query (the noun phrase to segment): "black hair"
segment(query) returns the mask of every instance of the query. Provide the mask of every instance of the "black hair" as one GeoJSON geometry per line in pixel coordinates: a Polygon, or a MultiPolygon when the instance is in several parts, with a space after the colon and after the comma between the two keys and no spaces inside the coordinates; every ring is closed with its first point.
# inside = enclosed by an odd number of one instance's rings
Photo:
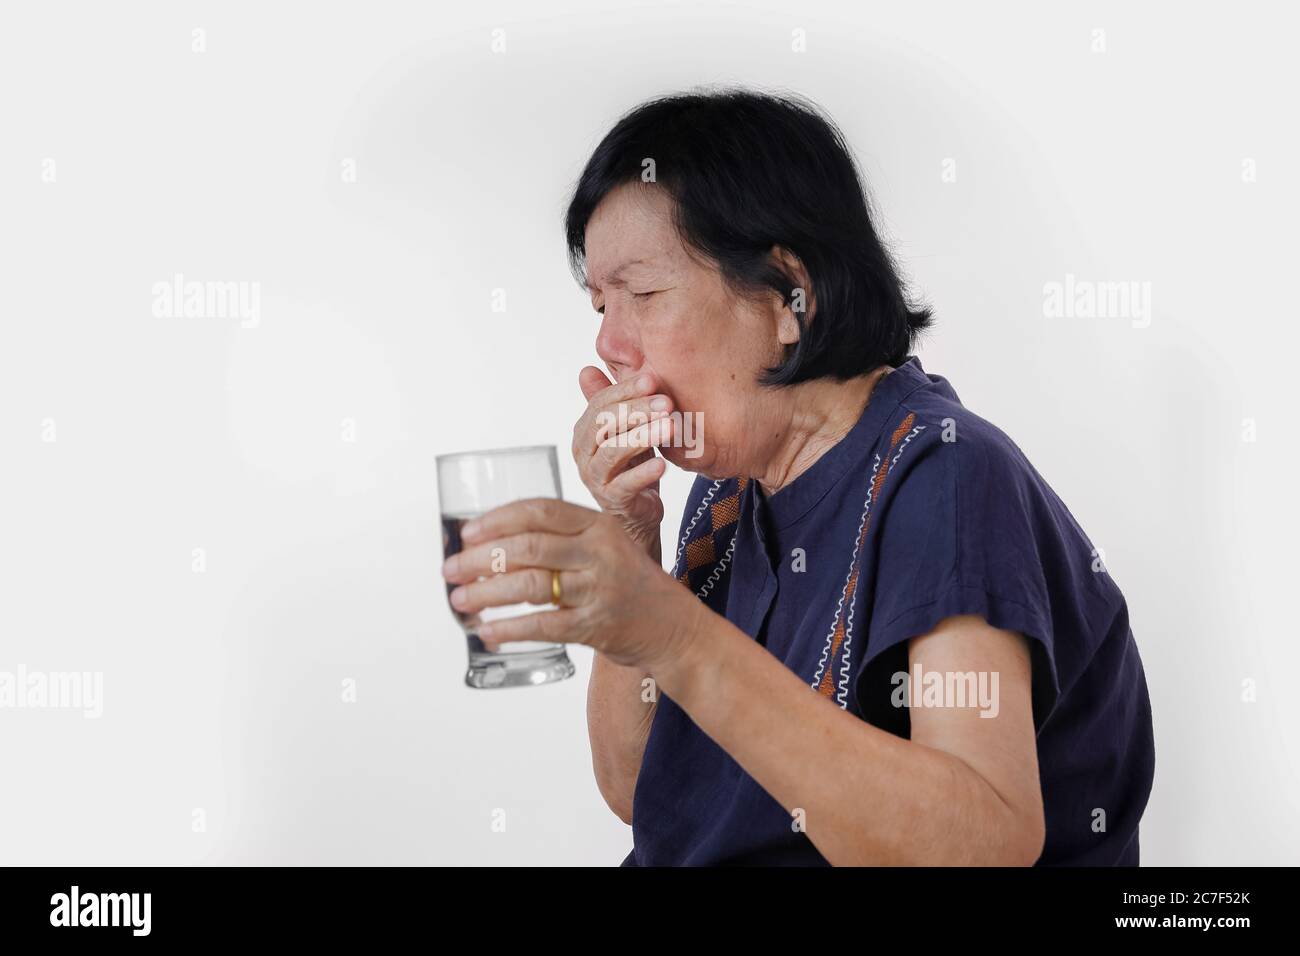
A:
{"type": "Polygon", "coordinates": [[[666,189],[674,201],[674,225],[686,246],[716,264],[728,285],[743,296],[776,293],[790,307],[796,282],[769,253],[778,245],[798,257],[807,271],[812,288],[804,290],[804,308],[813,307],[813,321],[796,309],[801,334],[779,365],[766,370],[762,382],[780,386],[828,376],[841,380],[863,375],[884,364],[896,366],[907,360],[918,334],[931,326],[931,310],[910,305],[905,284],[874,226],[857,165],[839,130],[813,103],[798,95],[729,88],[695,91],[652,99],[626,113],[598,144],[578,180],[564,220],[569,259],[574,275],[585,285],[585,231],[591,215],[608,192],[627,182],[643,182],[643,161],[653,159],[654,182],[666,189]]]}

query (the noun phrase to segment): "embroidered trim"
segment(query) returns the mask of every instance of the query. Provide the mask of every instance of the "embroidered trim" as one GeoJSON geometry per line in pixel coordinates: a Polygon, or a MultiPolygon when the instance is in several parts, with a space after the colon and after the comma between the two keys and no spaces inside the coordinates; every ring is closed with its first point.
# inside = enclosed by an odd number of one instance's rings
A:
{"type": "MultiPolygon", "coordinates": [[[[845,639],[841,663],[841,675],[837,687],[836,700],[844,710],[847,706],[847,696],[851,671],[851,654],[853,634],[853,626],[856,609],[855,603],[851,603],[849,608],[845,639]]],[[[906,447],[917,434],[927,426],[914,427],[903,441],[890,463],[890,468],[896,465],[906,447]]],[[[867,521],[867,515],[864,511],[863,521],[867,521]]]]}
{"type": "Polygon", "coordinates": [[[723,479],[715,480],[701,502],[680,540],[673,568],[673,578],[681,578],[681,562],[683,558],[687,541],[699,520],[711,502],[714,496],[723,483],[723,479]]]}
{"type": "Polygon", "coordinates": [[[916,414],[910,413],[891,435],[890,454],[884,462],[876,455],[847,574],[818,666],[810,686],[824,697],[833,698],[842,709],[846,709],[850,675],[856,590],[861,569],[861,555],[869,531],[871,509],[880,496],[886,479],[911,441],[925,426],[913,426],[916,414]],[[839,658],[839,680],[833,678],[837,654],[839,658]]]}
{"type": "Polygon", "coordinates": [[[714,534],[729,524],[735,524],[735,529],[721,558],[713,566],[707,578],[695,593],[699,599],[704,600],[721,579],[732,561],[739,528],[739,500],[748,482],[743,478],[737,480],[736,492],[714,504],[715,495],[728,479],[715,480],[705,495],[681,538],[673,566],[673,575],[689,588],[690,574],[713,560],[715,543],[714,534]],[[692,542],[691,537],[697,524],[707,511],[710,515],[710,529],[692,542]],[[690,549],[699,544],[708,556],[697,561],[690,549]]]}
{"type": "Polygon", "coordinates": [[[720,561],[711,573],[709,578],[697,593],[697,597],[704,599],[726,570],[733,556],[737,535],[733,533],[727,549],[720,561]]]}
{"type": "MultiPolygon", "coordinates": [[[[833,652],[833,640],[837,628],[840,624],[846,598],[849,594],[857,565],[860,548],[865,536],[865,528],[872,501],[872,495],[868,492],[854,541],[854,548],[845,580],[825,643],[818,667],[810,686],[815,690],[819,689],[828,662],[833,652]]],[[[881,464],[880,456],[876,453],[872,469],[872,484],[881,464]]],[[[852,620],[852,607],[850,602],[850,614],[847,626],[851,634],[852,620]]]]}

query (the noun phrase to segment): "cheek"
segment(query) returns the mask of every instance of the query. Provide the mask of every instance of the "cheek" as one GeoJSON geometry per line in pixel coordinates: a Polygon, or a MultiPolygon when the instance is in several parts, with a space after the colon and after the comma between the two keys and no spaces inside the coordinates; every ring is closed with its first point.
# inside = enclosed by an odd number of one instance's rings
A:
{"type": "Polygon", "coordinates": [[[660,381],[660,390],[672,397],[677,408],[695,408],[701,399],[701,387],[707,379],[710,372],[706,349],[702,348],[697,332],[702,323],[687,310],[673,311],[665,310],[644,316],[642,320],[642,352],[644,356],[644,367],[655,373],[660,381]]]}
{"type": "Polygon", "coordinates": [[[675,409],[703,413],[706,417],[708,427],[717,429],[719,437],[737,428],[745,428],[744,423],[762,403],[764,390],[757,380],[766,366],[763,357],[742,350],[723,347],[712,352],[688,346],[683,351],[670,356],[666,355],[653,366],[664,384],[663,390],[673,398],[675,409]]]}
{"type": "Polygon", "coordinates": [[[714,366],[682,379],[681,387],[669,387],[667,393],[673,396],[675,409],[681,413],[673,447],[661,451],[674,465],[690,470],[716,463],[720,458],[730,461],[746,447],[756,420],[756,413],[762,406],[761,390],[737,371],[734,382],[726,369],[714,366]]]}
{"type": "Polygon", "coordinates": [[[722,449],[738,450],[745,442],[755,414],[763,405],[762,387],[756,383],[764,368],[773,363],[761,326],[748,314],[735,312],[730,301],[720,294],[687,304],[673,303],[673,307],[644,317],[642,342],[646,367],[658,374],[663,390],[673,398],[675,410],[690,414],[693,423],[689,440],[703,437],[702,456],[687,457],[682,446],[663,450],[669,461],[688,470],[713,462],[722,449]]]}
{"type": "Polygon", "coordinates": [[[763,331],[747,313],[739,312],[729,298],[717,293],[691,297],[689,301],[672,300],[644,316],[642,343],[645,365],[657,373],[665,384],[665,389],[682,408],[702,410],[740,400],[754,387],[757,378],[773,361],[769,344],[763,340],[763,331]]]}

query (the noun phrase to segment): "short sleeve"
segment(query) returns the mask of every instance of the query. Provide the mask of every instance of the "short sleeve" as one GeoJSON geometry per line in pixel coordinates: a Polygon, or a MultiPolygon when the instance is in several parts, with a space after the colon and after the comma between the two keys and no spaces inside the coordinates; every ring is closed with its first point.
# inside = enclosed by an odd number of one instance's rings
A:
{"type": "Polygon", "coordinates": [[[986,422],[956,428],[956,440],[945,440],[942,426],[928,427],[897,456],[873,505],[875,525],[868,536],[875,572],[863,598],[870,608],[867,655],[857,678],[859,702],[880,695],[879,665],[906,668],[905,642],[933,630],[946,617],[974,614],[994,627],[1018,632],[1030,640],[1035,728],[1040,730],[1060,696],[1051,601],[1041,556],[1052,528],[1043,526],[1044,510],[1034,503],[1041,482],[1015,446],[986,422]]]}

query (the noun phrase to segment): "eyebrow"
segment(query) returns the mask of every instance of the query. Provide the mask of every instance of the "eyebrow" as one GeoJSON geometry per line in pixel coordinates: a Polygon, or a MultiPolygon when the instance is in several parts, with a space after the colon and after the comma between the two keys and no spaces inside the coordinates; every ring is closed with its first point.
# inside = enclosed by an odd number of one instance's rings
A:
{"type": "MultiPolygon", "coordinates": [[[[634,266],[651,264],[651,260],[645,259],[635,259],[622,264],[606,279],[606,285],[625,285],[625,280],[621,277],[625,270],[634,266]]],[[[587,277],[584,275],[582,284],[585,291],[592,292],[593,288],[589,283],[587,277]]]]}

